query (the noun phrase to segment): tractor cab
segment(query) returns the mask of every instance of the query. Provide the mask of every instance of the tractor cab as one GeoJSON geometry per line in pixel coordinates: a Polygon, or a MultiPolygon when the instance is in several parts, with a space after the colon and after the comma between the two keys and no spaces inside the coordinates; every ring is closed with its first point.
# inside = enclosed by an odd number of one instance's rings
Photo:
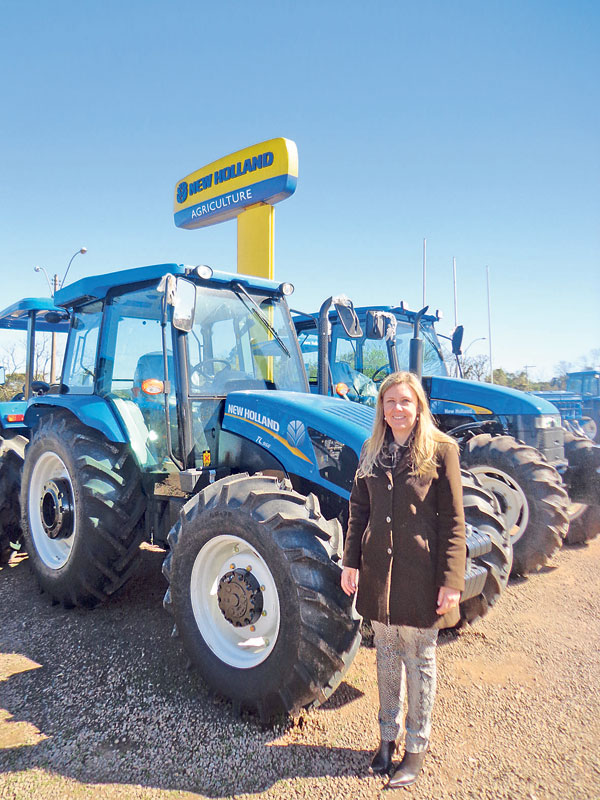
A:
{"type": "Polygon", "coordinates": [[[28,399],[57,389],[54,380],[54,374],[69,326],[69,316],[49,298],[25,298],[12,304],[0,312],[0,332],[6,362],[0,369],[0,433],[4,438],[25,433],[24,416],[28,399]]]}
{"type": "Polygon", "coordinates": [[[235,446],[221,433],[224,399],[233,391],[268,390],[307,391],[306,379],[283,289],[275,282],[215,272],[208,267],[194,268],[172,265],[161,265],[114,273],[110,276],[89,276],[57,292],[57,304],[72,311],[72,329],[66,350],[60,393],[69,407],[76,398],[83,416],[100,417],[106,430],[130,442],[140,465],[144,471],[223,469],[236,457],[235,446]]]}
{"type": "MultiPolygon", "coordinates": [[[[410,311],[402,305],[394,307],[364,307],[355,309],[361,332],[360,336],[350,337],[342,322],[337,307],[328,312],[329,332],[329,389],[324,391],[374,407],[379,385],[389,372],[407,368],[417,312],[410,311]]],[[[318,392],[318,343],[319,339],[318,316],[295,312],[294,321],[311,389],[318,392]]],[[[423,375],[448,375],[438,337],[434,326],[439,316],[423,314],[418,322],[423,340],[423,375]]]]}

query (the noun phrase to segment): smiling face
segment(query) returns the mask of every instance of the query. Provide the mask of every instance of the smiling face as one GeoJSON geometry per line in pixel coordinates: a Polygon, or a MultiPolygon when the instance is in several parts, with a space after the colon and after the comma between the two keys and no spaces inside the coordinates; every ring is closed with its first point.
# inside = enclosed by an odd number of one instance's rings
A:
{"type": "Polygon", "coordinates": [[[392,431],[395,441],[399,444],[404,444],[410,435],[416,423],[418,412],[418,400],[414,391],[406,383],[398,383],[386,390],[383,396],[382,401],[384,419],[392,431]]]}

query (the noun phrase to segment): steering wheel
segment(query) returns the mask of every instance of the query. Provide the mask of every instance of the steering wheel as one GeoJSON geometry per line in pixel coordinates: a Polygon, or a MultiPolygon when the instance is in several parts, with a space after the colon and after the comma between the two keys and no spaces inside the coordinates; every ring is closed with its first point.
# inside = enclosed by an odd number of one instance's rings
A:
{"type": "Polygon", "coordinates": [[[225,369],[229,367],[229,362],[224,359],[214,358],[207,358],[209,359],[204,359],[192,367],[190,374],[190,378],[193,383],[199,384],[203,382],[199,380],[194,381],[193,378],[194,375],[200,376],[205,379],[213,380],[217,374],[213,367],[216,364],[223,364],[225,369]]]}
{"type": "Polygon", "coordinates": [[[31,390],[34,395],[39,395],[46,394],[50,389],[50,385],[44,381],[40,381],[36,380],[37,381],[32,381],[31,386],[31,390]]]}
{"type": "MultiPolygon", "coordinates": [[[[32,396],[37,396],[45,394],[50,390],[50,385],[44,381],[37,381],[32,381],[30,388],[32,396]]],[[[14,395],[11,399],[11,401],[25,401],[25,386],[23,386],[21,391],[14,395]]]]}
{"type": "Polygon", "coordinates": [[[388,364],[384,364],[375,371],[372,376],[371,379],[374,383],[382,381],[389,373],[389,368],[388,364]],[[385,372],[378,380],[376,376],[380,373],[384,373],[385,372]]]}

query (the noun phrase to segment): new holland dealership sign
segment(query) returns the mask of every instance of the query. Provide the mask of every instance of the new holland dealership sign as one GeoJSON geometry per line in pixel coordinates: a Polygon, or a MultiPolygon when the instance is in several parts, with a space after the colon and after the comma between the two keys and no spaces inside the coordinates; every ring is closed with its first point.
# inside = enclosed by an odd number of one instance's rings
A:
{"type": "Polygon", "coordinates": [[[287,198],[295,191],[298,173],[298,156],[295,142],[284,138],[276,138],[253,146],[224,157],[194,172],[176,183],[174,203],[174,220],[176,226],[187,229],[194,229],[233,219],[250,206],[262,203],[272,205],[287,198]]]}

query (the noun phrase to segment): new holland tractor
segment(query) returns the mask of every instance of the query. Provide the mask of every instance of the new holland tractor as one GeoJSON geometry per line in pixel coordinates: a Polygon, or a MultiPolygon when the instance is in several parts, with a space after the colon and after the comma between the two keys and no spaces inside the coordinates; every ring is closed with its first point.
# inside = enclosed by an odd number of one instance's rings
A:
{"type": "MultiPolygon", "coordinates": [[[[293,313],[295,323],[312,390],[326,394],[334,394],[373,407],[380,382],[389,372],[407,368],[421,375],[433,411],[441,428],[458,439],[461,449],[461,462],[498,500],[507,528],[511,531],[514,574],[526,574],[544,565],[566,537],[571,542],[582,542],[600,533],[599,494],[600,449],[589,443],[575,447],[561,425],[560,413],[547,400],[505,387],[449,377],[435,326],[440,316],[411,311],[403,305],[355,308],[347,298],[338,298],[334,305],[330,297],[316,314],[293,313]]],[[[460,356],[461,329],[452,339],[452,352],[460,356]]]]}
{"type": "Polygon", "coordinates": [[[11,305],[0,313],[0,341],[9,352],[22,345],[25,356],[25,370],[22,377],[30,376],[23,384],[7,381],[15,375],[7,376],[5,366],[0,367],[0,388],[4,396],[0,403],[0,462],[2,466],[0,473],[0,565],[6,563],[14,551],[21,548],[21,532],[19,503],[20,475],[28,433],[24,420],[28,398],[50,391],[50,385],[37,374],[35,359],[39,354],[38,346],[39,334],[65,334],[68,329],[68,314],[47,298],[26,298],[11,305]]]}
{"type": "MultiPolygon", "coordinates": [[[[132,574],[141,541],[150,540],[166,549],[163,572],[168,583],[164,603],[193,665],[213,690],[231,700],[235,709],[249,708],[265,719],[324,701],[342,678],[360,643],[359,619],[340,585],[340,562],[349,493],[361,448],[372,427],[373,411],[338,399],[311,395],[286,299],[292,285],[197,267],[163,264],[84,278],[56,292],[56,306],[69,313],[70,323],[60,383],[41,395],[29,396],[23,422],[26,438],[20,493],[22,533],[30,565],[43,591],[64,607],[92,607],[113,595],[132,574]]],[[[508,578],[510,554],[502,540],[502,524],[490,497],[472,477],[464,478],[465,511],[469,523],[466,586],[461,605],[463,619],[471,621],[486,613],[508,578]],[[499,550],[504,558],[504,570],[497,569],[499,550]]]]}

